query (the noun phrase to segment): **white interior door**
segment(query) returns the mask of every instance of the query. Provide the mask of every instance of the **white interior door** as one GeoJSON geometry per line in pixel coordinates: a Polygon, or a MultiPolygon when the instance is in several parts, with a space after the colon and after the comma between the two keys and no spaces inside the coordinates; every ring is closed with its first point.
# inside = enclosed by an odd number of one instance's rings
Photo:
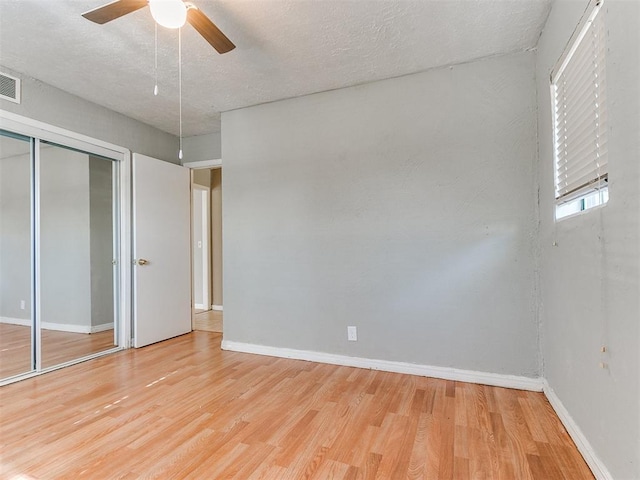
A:
{"type": "Polygon", "coordinates": [[[180,335],[191,331],[190,214],[190,178],[189,169],[134,153],[133,159],[133,254],[135,263],[133,268],[134,306],[134,347],[140,347],[180,335]]]}

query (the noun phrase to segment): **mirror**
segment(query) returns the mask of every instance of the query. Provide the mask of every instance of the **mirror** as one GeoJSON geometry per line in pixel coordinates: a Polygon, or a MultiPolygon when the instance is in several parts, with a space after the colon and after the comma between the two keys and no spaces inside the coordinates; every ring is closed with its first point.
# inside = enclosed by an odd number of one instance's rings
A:
{"type": "Polygon", "coordinates": [[[0,378],[5,378],[34,370],[32,316],[32,233],[31,142],[29,137],[25,137],[0,130],[0,378]]]}
{"type": "Polygon", "coordinates": [[[39,204],[40,214],[40,304],[42,369],[116,347],[114,289],[115,268],[113,261],[117,256],[115,250],[114,212],[115,208],[114,175],[116,162],[84,152],[41,141],[40,146],[39,204]]]}

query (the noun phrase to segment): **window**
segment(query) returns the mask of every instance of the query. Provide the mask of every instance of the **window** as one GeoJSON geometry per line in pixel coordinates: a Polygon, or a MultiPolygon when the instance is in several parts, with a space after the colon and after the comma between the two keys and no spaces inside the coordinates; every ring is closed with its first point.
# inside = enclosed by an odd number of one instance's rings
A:
{"type": "Polygon", "coordinates": [[[603,17],[601,10],[602,1],[597,1],[585,21],[581,23],[553,72],[551,78],[551,91],[553,107],[556,219],[607,203],[608,198],[607,120],[605,74],[605,42],[606,36],[603,17]]]}

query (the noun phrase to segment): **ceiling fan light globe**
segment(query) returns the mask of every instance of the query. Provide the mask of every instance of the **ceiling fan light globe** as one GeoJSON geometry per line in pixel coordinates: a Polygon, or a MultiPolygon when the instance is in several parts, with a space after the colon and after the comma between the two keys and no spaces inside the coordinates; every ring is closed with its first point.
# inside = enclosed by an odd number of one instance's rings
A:
{"type": "Polygon", "coordinates": [[[157,23],[162,26],[173,29],[182,27],[185,24],[187,15],[187,8],[182,0],[149,0],[149,5],[152,16],[157,23]]]}

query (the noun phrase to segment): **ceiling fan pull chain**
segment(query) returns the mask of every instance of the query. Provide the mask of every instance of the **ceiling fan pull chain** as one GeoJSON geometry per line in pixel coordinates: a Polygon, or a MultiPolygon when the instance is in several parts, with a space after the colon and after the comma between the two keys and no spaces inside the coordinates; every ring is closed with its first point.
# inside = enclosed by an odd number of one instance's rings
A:
{"type": "Polygon", "coordinates": [[[178,53],[179,83],[179,132],[180,136],[179,141],[180,147],[178,157],[181,161],[183,157],[182,144],[183,137],[182,126],[182,63],[181,40],[181,27],[178,30],[178,44],[179,49],[178,53]]]}
{"type": "Polygon", "coordinates": [[[158,55],[158,27],[156,22],[155,25],[155,38],[154,43],[155,47],[154,70],[155,80],[154,91],[154,95],[157,96],[158,94],[158,61],[157,63],[158,55]]]}

